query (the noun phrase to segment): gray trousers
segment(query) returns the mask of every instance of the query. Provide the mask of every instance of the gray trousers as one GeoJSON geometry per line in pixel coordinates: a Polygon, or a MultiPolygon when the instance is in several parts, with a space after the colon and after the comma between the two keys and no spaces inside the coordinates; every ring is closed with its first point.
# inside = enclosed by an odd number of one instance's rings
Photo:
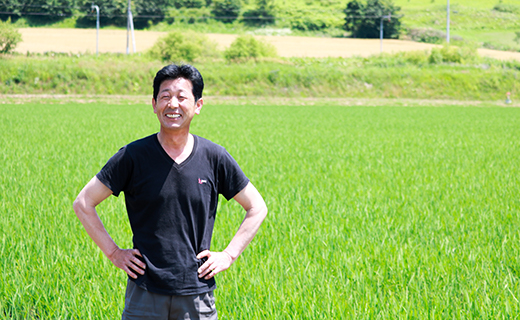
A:
{"type": "Polygon", "coordinates": [[[217,313],[214,296],[212,291],[198,295],[176,296],[163,295],[150,292],[138,287],[133,281],[128,280],[125,298],[125,308],[122,316],[122,320],[146,319],[167,320],[206,319],[204,320],[217,320],[217,313]]]}

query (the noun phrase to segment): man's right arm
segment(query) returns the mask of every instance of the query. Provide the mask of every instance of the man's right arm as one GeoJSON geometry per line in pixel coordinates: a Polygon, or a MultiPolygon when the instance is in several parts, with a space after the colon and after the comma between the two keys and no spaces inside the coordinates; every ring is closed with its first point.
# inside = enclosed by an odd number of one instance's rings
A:
{"type": "Polygon", "coordinates": [[[107,232],[96,211],[96,206],[111,195],[112,191],[107,187],[95,176],[89,182],[81,191],[74,202],[73,207],[76,214],[82,224],[89,235],[106,256],[110,259],[113,264],[124,271],[132,278],[137,278],[137,273],[143,276],[146,265],[136,257],[141,255],[138,249],[120,249],[107,232]]]}

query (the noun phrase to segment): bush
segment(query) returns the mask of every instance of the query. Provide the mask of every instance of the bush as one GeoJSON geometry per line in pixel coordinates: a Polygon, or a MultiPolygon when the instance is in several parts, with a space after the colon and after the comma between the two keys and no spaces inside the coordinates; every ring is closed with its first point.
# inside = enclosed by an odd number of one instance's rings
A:
{"type": "Polygon", "coordinates": [[[205,58],[217,57],[220,53],[217,49],[217,44],[204,35],[188,31],[184,32],[173,31],[158,40],[150,50],[149,53],[152,57],[158,59],[168,62],[191,62],[205,58]]]}
{"type": "Polygon", "coordinates": [[[243,35],[245,36],[240,36],[235,39],[228,49],[225,50],[224,54],[225,58],[229,61],[236,60],[246,60],[264,58],[273,57],[277,56],[276,50],[274,46],[270,44],[260,40],[258,40],[251,35],[243,35]]]}
{"type": "Polygon", "coordinates": [[[458,63],[460,64],[474,62],[478,60],[479,58],[476,48],[470,47],[459,47],[446,45],[441,48],[433,48],[428,59],[430,63],[434,64],[445,63],[458,63]]]}
{"type": "Polygon", "coordinates": [[[395,56],[398,57],[400,56],[405,61],[414,65],[422,65],[428,62],[429,55],[427,50],[425,51],[404,51],[396,54],[395,56]]]}
{"type": "MultiPolygon", "coordinates": [[[[410,29],[408,32],[408,36],[414,41],[428,43],[441,44],[446,41],[446,33],[441,31],[429,28],[424,29],[410,29]]],[[[461,37],[457,36],[450,36],[451,41],[459,41],[461,42],[465,40],[461,37]]]]}
{"type": "Polygon", "coordinates": [[[443,43],[446,39],[446,33],[445,33],[441,31],[429,28],[425,29],[410,29],[408,33],[408,34],[413,41],[438,44],[443,43]]]}
{"type": "Polygon", "coordinates": [[[292,29],[303,31],[318,31],[326,29],[330,27],[330,23],[327,19],[323,17],[309,16],[302,15],[291,20],[290,24],[292,29]]]}
{"type": "Polygon", "coordinates": [[[288,27],[293,30],[308,31],[322,31],[329,28],[341,28],[342,24],[342,19],[336,15],[333,11],[327,10],[323,7],[315,4],[306,6],[286,8],[283,10],[279,10],[278,15],[281,19],[277,22],[277,26],[288,27]]]}
{"type": "Polygon", "coordinates": [[[9,21],[5,22],[0,21],[0,53],[10,53],[22,39],[22,37],[18,30],[11,24],[10,19],[7,20],[9,21]]]}
{"type": "Polygon", "coordinates": [[[212,13],[214,18],[221,21],[225,23],[231,23],[237,19],[239,15],[241,7],[241,0],[214,0],[212,6],[213,4],[212,13]]]}
{"type": "Polygon", "coordinates": [[[500,3],[496,5],[495,5],[493,9],[493,10],[506,13],[520,14],[520,5],[510,4],[506,4],[500,3]]]}
{"type": "Polygon", "coordinates": [[[396,6],[389,0],[369,0],[365,3],[358,0],[353,0],[348,3],[344,12],[346,16],[345,19],[344,30],[352,32],[352,37],[359,38],[380,38],[380,29],[381,17],[384,16],[391,15],[390,22],[386,19],[384,20],[383,33],[383,38],[398,38],[400,33],[400,18],[398,14],[400,9],[401,8],[396,6]]]}

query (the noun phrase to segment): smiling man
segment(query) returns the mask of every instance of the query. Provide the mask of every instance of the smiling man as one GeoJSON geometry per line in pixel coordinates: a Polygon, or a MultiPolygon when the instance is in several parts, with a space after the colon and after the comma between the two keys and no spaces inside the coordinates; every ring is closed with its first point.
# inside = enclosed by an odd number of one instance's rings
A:
{"type": "Polygon", "coordinates": [[[124,146],[113,156],[96,176],[82,189],[74,203],[74,210],[89,235],[113,264],[128,274],[123,319],[218,319],[213,294],[216,285],[214,276],[230,267],[254,237],[267,213],[267,209],[263,198],[242,171],[236,162],[224,148],[212,142],[189,132],[191,122],[194,116],[199,114],[203,105],[202,93],[204,84],[202,77],[197,69],[189,65],[169,65],[159,71],[154,80],[152,106],[160,124],[159,132],[124,146]],[[96,206],[111,195],[117,196],[124,191],[127,212],[133,234],[133,249],[120,249],[107,232],[96,211],[96,206]],[[227,199],[235,199],[246,211],[245,217],[237,232],[227,247],[221,252],[210,251],[210,245],[215,220],[219,193],[227,199]]]}

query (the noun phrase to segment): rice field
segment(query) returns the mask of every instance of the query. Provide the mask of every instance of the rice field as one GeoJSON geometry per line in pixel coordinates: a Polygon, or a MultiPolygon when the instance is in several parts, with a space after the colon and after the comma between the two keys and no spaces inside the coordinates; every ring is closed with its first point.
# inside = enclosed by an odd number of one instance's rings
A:
{"type": "MultiPolygon", "coordinates": [[[[217,277],[218,288],[215,292],[220,319],[514,319],[520,312],[520,108],[443,106],[439,107],[348,107],[331,105],[299,106],[207,105],[193,122],[192,131],[226,147],[263,195],[270,211],[257,237],[231,268],[217,277]]],[[[0,319],[118,319],[124,305],[125,274],[113,266],[89,238],[72,210],[72,203],[78,192],[115,152],[126,143],[157,131],[158,124],[150,106],[94,103],[53,105],[28,103],[0,105],[0,213],[0,319]]],[[[100,205],[99,212],[110,234],[120,246],[131,247],[131,235],[122,198],[111,197],[100,205]]],[[[237,203],[221,200],[211,249],[222,250],[231,238],[244,215],[237,203]]]]}

